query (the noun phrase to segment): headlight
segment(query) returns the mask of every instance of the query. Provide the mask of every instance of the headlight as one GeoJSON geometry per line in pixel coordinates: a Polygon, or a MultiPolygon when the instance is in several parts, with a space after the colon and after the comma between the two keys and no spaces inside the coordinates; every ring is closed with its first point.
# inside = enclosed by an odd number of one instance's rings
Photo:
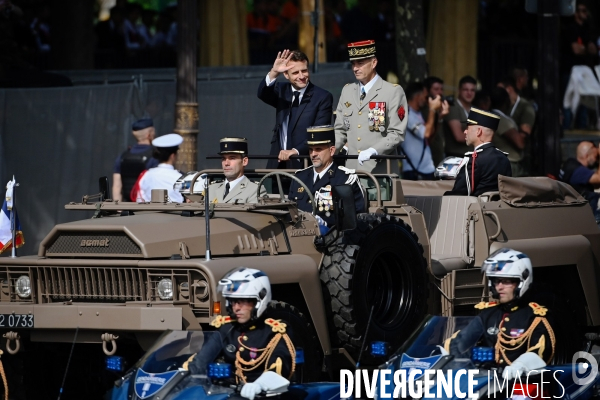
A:
{"type": "Polygon", "coordinates": [[[26,298],[30,297],[31,293],[31,287],[30,278],[27,276],[23,275],[18,278],[16,282],[15,289],[18,296],[22,298],[26,298]]]}
{"type": "Polygon", "coordinates": [[[156,288],[158,295],[159,296],[161,300],[169,300],[173,298],[173,284],[171,279],[166,278],[159,281],[157,286],[156,288]]]}

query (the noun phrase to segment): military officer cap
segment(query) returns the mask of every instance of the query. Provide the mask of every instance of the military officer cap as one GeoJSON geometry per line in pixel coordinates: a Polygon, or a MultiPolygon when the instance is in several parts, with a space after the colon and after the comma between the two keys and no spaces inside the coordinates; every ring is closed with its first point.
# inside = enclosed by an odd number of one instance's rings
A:
{"type": "Polygon", "coordinates": [[[467,121],[467,125],[478,125],[489,128],[495,132],[498,127],[500,119],[497,115],[472,107],[471,106],[467,121]]]}
{"type": "Polygon", "coordinates": [[[354,42],[348,44],[349,59],[350,61],[368,58],[376,56],[375,40],[366,40],[364,41],[354,42]]]}
{"type": "Polygon", "coordinates": [[[154,126],[153,124],[153,120],[149,118],[144,118],[146,119],[140,119],[136,121],[132,124],[132,131],[139,131],[154,126]]]}
{"type": "Polygon", "coordinates": [[[179,146],[183,141],[183,138],[180,134],[170,133],[156,138],[152,141],[152,145],[159,151],[169,153],[173,153],[177,151],[179,146]]]}
{"type": "Polygon", "coordinates": [[[218,154],[222,155],[223,154],[233,153],[245,155],[248,154],[248,144],[246,138],[232,137],[227,137],[220,140],[220,151],[218,154]]]}
{"type": "Polygon", "coordinates": [[[322,126],[313,126],[307,128],[308,136],[307,143],[308,145],[329,144],[333,146],[335,143],[335,133],[333,125],[324,125],[322,126]]]}

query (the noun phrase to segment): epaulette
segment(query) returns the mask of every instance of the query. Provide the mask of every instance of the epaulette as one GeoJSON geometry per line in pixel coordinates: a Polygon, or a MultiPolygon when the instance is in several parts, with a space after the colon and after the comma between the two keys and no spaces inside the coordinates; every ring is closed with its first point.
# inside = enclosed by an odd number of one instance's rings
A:
{"type": "Polygon", "coordinates": [[[222,325],[233,322],[233,321],[230,316],[226,316],[218,315],[214,320],[210,322],[210,325],[216,328],[220,328],[222,325]]]}
{"type": "Polygon", "coordinates": [[[296,170],[295,173],[295,174],[302,171],[306,170],[310,168],[313,168],[312,164],[311,166],[307,167],[303,169],[296,170]]]}
{"type": "Polygon", "coordinates": [[[272,331],[278,333],[285,333],[287,324],[275,319],[271,318],[267,318],[265,321],[265,324],[272,327],[272,331]]]}
{"type": "Polygon", "coordinates": [[[393,84],[394,87],[399,86],[399,84],[393,84]]]}
{"type": "Polygon", "coordinates": [[[345,174],[355,174],[355,169],[350,169],[343,166],[338,166],[338,170],[339,169],[345,172],[345,174]]]}
{"type": "Polygon", "coordinates": [[[537,315],[544,316],[545,316],[548,311],[549,310],[545,307],[534,302],[532,302],[528,305],[533,309],[533,313],[537,315]]]}
{"type": "Polygon", "coordinates": [[[481,302],[475,305],[474,308],[482,310],[488,308],[498,305],[498,303],[494,301],[490,302],[481,302]]]}
{"type": "Polygon", "coordinates": [[[346,83],[348,84],[344,85],[344,87],[349,85],[351,83],[346,83]]]}

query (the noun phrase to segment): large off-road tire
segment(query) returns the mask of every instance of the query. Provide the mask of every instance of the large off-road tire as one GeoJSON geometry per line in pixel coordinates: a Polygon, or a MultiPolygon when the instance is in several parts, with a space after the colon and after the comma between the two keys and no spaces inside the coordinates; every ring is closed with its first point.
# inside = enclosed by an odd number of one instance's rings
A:
{"type": "Polygon", "coordinates": [[[293,306],[285,302],[271,301],[265,314],[267,316],[276,319],[280,319],[284,321],[288,327],[287,331],[296,349],[301,348],[304,354],[304,364],[297,365],[295,375],[292,380],[299,382],[314,382],[320,380],[323,360],[323,354],[315,330],[303,313],[293,306]]]}
{"type": "Polygon", "coordinates": [[[360,214],[358,218],[358,226],[356,230],[345,233],[337,242],[330,246],[324,260],[320,275],[330,294],[330,304],[339,344],[357,357],[363,343],[367,344],[374,340],[388,341],[394,349],[406,339],[425,315],[427,309],[428,281],[426,270],[427,264],[417,237],[403,221],[393,216],[386,215],[360,214]],[[372,307],[373,313],[366,341],[364,336],[372,307]]]}

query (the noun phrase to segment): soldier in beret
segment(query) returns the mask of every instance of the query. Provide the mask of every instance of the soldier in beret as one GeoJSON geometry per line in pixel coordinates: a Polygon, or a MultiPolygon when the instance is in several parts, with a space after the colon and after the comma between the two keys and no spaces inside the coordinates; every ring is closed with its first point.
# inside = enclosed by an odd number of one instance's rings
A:
{"type": "MultiPolygon", "coordinates": [[[[223,182],[212,185],[209,190],[209,195],[213,202],[218,203],[258,203],[257,199],[258,185],[247,178],[244,174],[244,169],[248,164],[248,144],[245,138],[226,137],[220,140],[220,152],[223,170],[226,179],[223,182]]],[[[266,194],[266,190],[261,187],[261,196],[266,194]]]]}
{"type": "Polygon", "coordinates": [[[132,124],[132,133],[138,143],[129,148],[116,159],[113,170],[113,179],[112,196],[113,200],[124,201],[135,201],[135,198],[131,199],[130,194],[140,174],[144,171],[157,166],[159,163],[157,159],[153,157],[154,150],[151,143],[155,136],[155,130],[152,119],[147,118],[138,120],[132,124]]]}
{"type": "MultiPolygon", "coordinates": [[[[332,186],[348,184],[352,186],[357,214],[365,212],[365,204],[364,195],[355,171],[344,167],[338,166],[333,162],[333,156],[335,152],[335,136],[334,127],[330,125],[323,126],[309,127],[307,143],[313,166],[297,171],[295,175],[310,189],[314,195],[317,209],[316,217],[323,233],[333,226],[335,222],[333,211],[333,201],[331,193],[332,186]]],[[[292,181],[287,199],[296,201],[299,209],[308,212],[312,212],[313,208],[309,197],[304,188],[295,181],[292,181]]]]}
{"type": "Polygon", "coordinates": [[[474,151],[466,153],[460,165],[453,189],[444,195],[467,195],[478,196],[485,192],[498,191],[498,175],[512,176],[511,167],[507,154],[498,149],[491,143],[495,131],[498,127],[500,119],[497,115],[475,108],[471,106],[467,121],[468,126],[464,132],[467,145],[474,146],[474,151]]]}
{"type": "Polygon", "coordinates": [[[386,173],[385,164],[371,159],[374,155],[396,154],[396,148],[404,139],[408,118],[408,111],[407,100],[403,89],[399,85],[386,82],[376,73],[377,60],[375,52],[375,41],[370,40],[348,44],[349,55],[353,70],[358,82],[346,85],[342,90],[336,113],[335,129],[336,139],[335,145],[338,152],[345,148],[349,155],[359,155],[358,160],[347,160],[346,166],[375,173],[386,173]]]}

